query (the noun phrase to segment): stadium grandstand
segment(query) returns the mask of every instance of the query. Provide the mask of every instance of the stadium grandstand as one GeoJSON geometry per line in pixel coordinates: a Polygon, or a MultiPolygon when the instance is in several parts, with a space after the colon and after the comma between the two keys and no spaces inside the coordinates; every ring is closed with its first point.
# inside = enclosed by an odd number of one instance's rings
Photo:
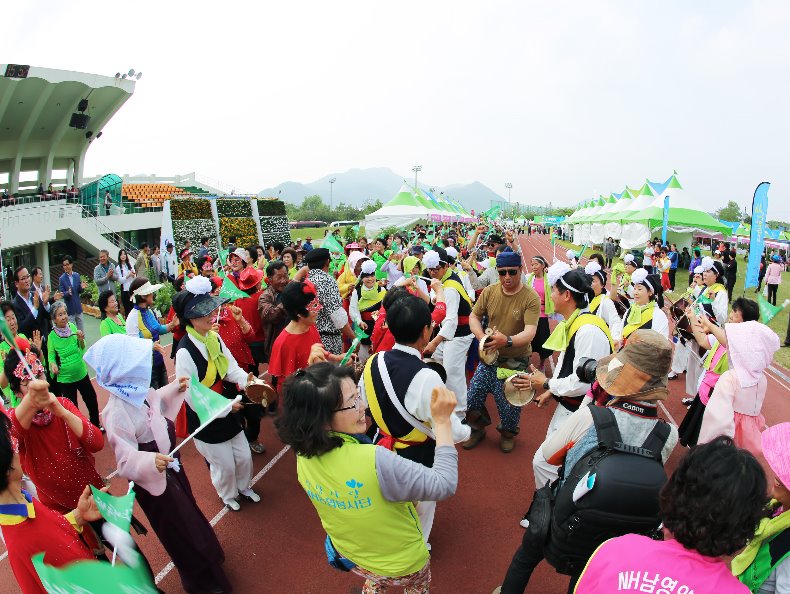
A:
{"type": "Polygon", "coordinates": [[[100,249],[108,250],[114,262],[120,249],[126,249],[134,259],[141,242],[156,243],[160,235],[162,205],[170,198],[189,194],[218,195],[234,193],[231,186],[192,173],[167,177],[106,174],[86,178],[83,172],[86,153],[114,115],[133,95],[139,74],[101,75],[23,65],[0,64],[0,93],[0,264],[3,270],[4,292],[10,288],[13,269],[19,265],[40,266],[54,285],[61,272],[62,255],[69,254],[76,259],[76,271],[90,275],[100,249]]]}

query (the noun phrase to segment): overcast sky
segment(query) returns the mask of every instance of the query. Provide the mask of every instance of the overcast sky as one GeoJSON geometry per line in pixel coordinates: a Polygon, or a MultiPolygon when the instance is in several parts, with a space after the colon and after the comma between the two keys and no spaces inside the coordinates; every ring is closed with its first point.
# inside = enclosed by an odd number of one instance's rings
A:
{"type": "Polygon", "coordinates": [[[770,217],[790,220],[790,34],[790,1],[632,1],[447,1],[185,2],[73,2],[5,2],[0,46],[6,62],[113,75],[133,68],[144,73],[132,96],[89,150],[85,173],[199,173],[254,192],[287,180],[309,182],[326,174],[358,167],[387,166],[406,177],[415,163],[423,164],[421,179],[438,186],[479,180],[505,196],[504,182],[513,182],[513,201],[569,205],[594,195],[641,185],[646,177],[661,182],[676,169],[689,199],[710,211],[732,199],[749,206],[755,185],[764,180],[772,181],[770,217]]]}

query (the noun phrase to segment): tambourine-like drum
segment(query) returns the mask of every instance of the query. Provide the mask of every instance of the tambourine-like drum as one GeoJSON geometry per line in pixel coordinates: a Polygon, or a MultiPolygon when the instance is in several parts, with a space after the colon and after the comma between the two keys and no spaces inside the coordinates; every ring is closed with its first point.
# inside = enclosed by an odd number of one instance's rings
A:
{"type": "Polygon", "coordinates": [[[522,407],[530,403],[535,399],[536,395],[534,388],[530,387],[526,389],[518,389],[512,382],[514,378],[528,376],[528,373],[518,373],[507,378],[504,383],[504,394],[508,402],[513,406],[522,407]]]}
{"type": "Polygon", "coordinates": [[[494,332],[493,328],[489,328],[485,330],[485,335],[479,342],[478,353],[481,361],[485,364],[491,366],[496,364],[498,360],[499,354],[498,350],[491,349],[487,350],[487,344],[494,332]]]}
{"type": "Polygon", "coordinates": [[[691,330],[691,322],[686,314],[686,308],[692,303],[684,297],[670,304],[669,312],[674,322],[675,332],[688,341],[694,340],[693,332],[691,330]]]}
{"type": "Polygon", "coordinates": [[[247,397],[251,402],[265,406],[277,400],[277,393],[272,386],[260,379],[256,379],[246,386],[245,392],[247,397]]]}

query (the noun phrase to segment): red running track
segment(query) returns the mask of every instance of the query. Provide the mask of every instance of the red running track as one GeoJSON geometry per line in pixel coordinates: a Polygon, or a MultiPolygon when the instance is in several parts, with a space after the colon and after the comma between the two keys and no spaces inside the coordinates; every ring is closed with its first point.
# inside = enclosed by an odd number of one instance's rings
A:
{"type": "MultiPolygon", "coordinates": [[[[215,518],[215,530],[226,552],[225,569],[237,593],[348,593],[361,591],[361,578],[328,567],[323,547],[325,535],[314,510],[296,480],[294,454],[277,439],[270,416],[262,424],[262,440],[268,451],[263,455],[254,455],[254,475],[258,480],[254,487],[263,499],[259,504],[245,503],[240,512],[225,512],[211,484],[205,463],[190,443],[182,451],[182,460],[200,507],[209,519],[215,518]]],[[[490,428],[486,439],[475,449],[468,452],[460,449],[459,487],[455,497],[439,504],[431,538],[432,552],[433,593],[487,594],[499,585],[523,533],[518,522],[528,506],[534,489],[531,466],[532,455],[543,440],[553,409],[526,408],[523,413],[520,433],[514,451],[506,456],[498,450],[498,434],[490,428]]],[[[169,593],[183,592],[177,574],[152,531],[147,537],[135,537],[160,578],[159,587],[169,593]]],[[[790,385],[772,372],[764,412],[769,425],[790,419],[790,385]]],[[[568,580],[543,562],[535,572],[527,592],[550,594],[565,594],[568,580]]],[[[665,404],[664,416],[679,421],[686,414],[680,398],[684,397],[682,380],[670,382],[670,397],[665,404]]],[[[552,252],[547,236],[520,237],[525,257],[538,252],[551,262],[552,252]]],[[[6,557],[0,558],[0,592],[18,592],[6,557]]],[[[108,446],[96,456],[98,470],[106,476],[115,470],[114,458],[108,446]]],[[[126,491],[127,481],[114,476],[110,492],[120,495],[126,491]]],[[[683,451],[677,448],[667,466],[671,472],[683,451]]],[[[106,402],[107,394],[98,389],[101,406],[106,402]]],[[[139,507],[135,513],[146,523],[139,507]]]]}

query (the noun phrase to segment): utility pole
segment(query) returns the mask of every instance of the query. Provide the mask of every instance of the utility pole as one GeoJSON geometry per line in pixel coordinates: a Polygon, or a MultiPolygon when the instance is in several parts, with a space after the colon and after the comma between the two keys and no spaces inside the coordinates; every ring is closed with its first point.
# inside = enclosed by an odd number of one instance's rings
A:
{"type": "Polygon", "coordinates": [[[330,213],[333,209],[333,185],[336,181],[336,177],[335,179],[334,177],[329,179],[330,189],[330,213]]]}
{"type": "Polygon", "coordinates": [[[508,191],[508,204],[511,205],[511,191],[513,186],[512,183],[508,182],[505,185],[508,191]]]}

